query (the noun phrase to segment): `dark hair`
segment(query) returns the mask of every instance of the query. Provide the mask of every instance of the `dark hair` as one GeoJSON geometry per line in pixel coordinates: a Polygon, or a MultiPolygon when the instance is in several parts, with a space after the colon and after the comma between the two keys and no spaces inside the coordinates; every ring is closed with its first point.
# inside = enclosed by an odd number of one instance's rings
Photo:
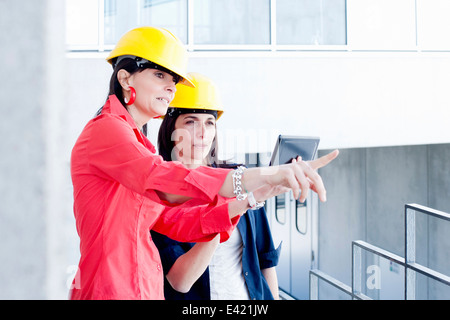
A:
{"type": "Polygon", "coordinates": [[[124,100],[122,87],[118,79],[117,75],[120,70],[123,69],[125,70],[131,75],[138,72],[142,72],[144,69],[138,67],[138,66],[134,60],[130,58],[126,58],[121,60],[116,66],[114,60],[113,62],[114,66],[114,70],[110,80],[109,90],[108,95],[115,95],[124,107],[127,108],[124,100]]]}
{"type": "MultiPolygon", "coordinates": [[[[161,70],[170,74],[173,76],[175,83],[177,83],[182,78],[171,71],[150,61],[144,60],[138,57],[133,58],[123,57],[118,61],[116,57],[112,62],[114,68],[113,73],[110,79],[109,90],[107,100],[110,95],[115,95],[121,103],[126,110],[127,108],[126,104],[124,100],[122,87],[119,81],[117,76],[118,72],[122,69],[126,70],[131,76],[135,73],[140,72],[148,68],[161,70]]],[[[144,124],[142,131],[147,136],[147,124],[144,124]]],[[[102,107],[97,111],[96,116],[100,115],[103,107],[102,107]]]]}
{"type": "MultiPolygon", "coordinates": [[[[165,161],[172,161],[177,159],[172,159],[172,151],[176,145],[172,139],[172,135],[175,130],[175,125],[176,121],[180,114],[178,112],[173,116],[166,115],[163,120],[160,127],[158,135],[158,147],[159,153],[165,161]]],[[[208,156],[207,163],[208,167],[209,166],[224,168],[234,168],[238,165],[234,164],[229,164],[225,161],[219,160],[217,156],[218,155],[217,130],[214,139],[211,146],[211,150],[208,156]]]]}

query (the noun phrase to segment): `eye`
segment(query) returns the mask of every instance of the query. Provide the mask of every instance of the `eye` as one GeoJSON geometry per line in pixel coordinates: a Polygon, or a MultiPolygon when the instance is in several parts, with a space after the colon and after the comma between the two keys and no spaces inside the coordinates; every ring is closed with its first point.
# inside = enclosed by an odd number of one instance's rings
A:
{"type": "Polygon", "coordinates": [[[181,78],[177,75],[173,74],[172,77],[173,77],[173,81],[176,85],[177,84],[180,82],[181,78]]]}
{"type": "Polygon", "coordinates": [[[215,122],[211,120],[209,120],[208,122],[207,120],[207,125],[214,126],[215,126],[215,122]]]}
{"type": "Polygon", "coordinates": [[[155,74],[155,76],[161,79],[165,78],[164,77],[164,74],[162,72],[158,71],[157,71],[153,74],[155,74]]]}

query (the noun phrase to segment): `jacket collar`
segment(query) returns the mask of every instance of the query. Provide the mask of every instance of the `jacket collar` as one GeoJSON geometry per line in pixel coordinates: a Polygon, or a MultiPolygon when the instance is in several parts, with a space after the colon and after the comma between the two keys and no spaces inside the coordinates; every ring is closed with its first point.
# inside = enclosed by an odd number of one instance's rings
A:
{"type": "Polygon", "coordinates": [[[110,95],[102,110],[102,114],[113,114],[118,116],[122,118],[134,129],[138,129],[133,119],[129,113],[124,107],[119,100],[116,95],[110,95]]]}
{"type": "Polygon", "coordinates": [[[103,107],[101,114],[111,114],[116,115],[122,118],[130,125],[134,132],[138,141],[148,148],[152,153],[156,153],[156,149],[153,145],[141,132],[137,127],[135,122],[129,113],[124,107],[119,100],[116,95],[110,95],[107,101],[103,107]]]}

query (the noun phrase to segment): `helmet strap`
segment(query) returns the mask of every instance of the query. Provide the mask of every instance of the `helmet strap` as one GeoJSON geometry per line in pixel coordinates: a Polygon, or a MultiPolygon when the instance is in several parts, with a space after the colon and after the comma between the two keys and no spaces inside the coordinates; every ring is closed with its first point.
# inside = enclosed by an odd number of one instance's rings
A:
{"type": "Polygon", "coordinates": [[[176,118],[180,115],[183,114],[193,113],[206,114],[210,114],[214,116],[216,120],[218,114],[216,110],[199,109],[179,108],[169,108],[167,112],[167,115],[171,117],[176,118]]]}
{"type": "Polygon", "coordinates": [[[114,69],[119,63],[121,61],[125,59],[130,59],[134,60],[138,68],[143,68],[141,69],[147,68],[160,70],[170,74],[174,79],[177,84],[182,78],[177,74],[168,69],[153,62],[140,57],[135,56],[131,55],[124,55],[118,57],[113,66],[114,69]]]}

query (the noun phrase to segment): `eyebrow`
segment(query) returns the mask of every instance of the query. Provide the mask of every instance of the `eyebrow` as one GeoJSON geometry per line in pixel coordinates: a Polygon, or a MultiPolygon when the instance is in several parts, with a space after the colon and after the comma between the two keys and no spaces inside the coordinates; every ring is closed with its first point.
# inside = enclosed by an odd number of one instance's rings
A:
{"type": "MultiPolygon", "coordinates": [[[[188,115],[190,116],[185,116],[183,120],[186,119],[190,118],[196,120],[200,120],[199,117],[192,115],[188,115]]],[[[215,121],[215,117],[214,116],[210,116],[206,119],[209,120],[214,119],[215,121]]]]}

